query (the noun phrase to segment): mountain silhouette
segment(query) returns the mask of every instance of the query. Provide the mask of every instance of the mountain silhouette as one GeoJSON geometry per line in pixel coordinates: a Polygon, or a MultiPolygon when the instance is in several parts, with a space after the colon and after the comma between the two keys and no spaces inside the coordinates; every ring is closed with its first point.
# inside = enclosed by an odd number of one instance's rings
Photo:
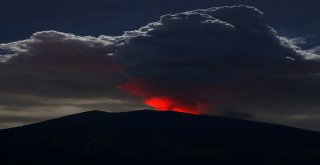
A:
{"type": "Polygon", "coordinates": [[[2,130],[0,132],[0,165],[62,165],[66,164],[85,165],[115,164],[120,165],[125,164],[162,165],[221,164],[280,164],[320,164],[320,133],[300,129],[277,125],[206,115],[193,115],[174,112],[160,112],[149,110],[136,111],[119,113],[110,113],[99,111],[91,111],[20,127],[2,130]]]}

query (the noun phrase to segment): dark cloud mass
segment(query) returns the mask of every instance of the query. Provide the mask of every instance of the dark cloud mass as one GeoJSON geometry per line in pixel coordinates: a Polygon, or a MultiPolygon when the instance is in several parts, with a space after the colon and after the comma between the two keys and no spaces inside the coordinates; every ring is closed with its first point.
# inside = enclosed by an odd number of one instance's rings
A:
{"type": "Polygon", "coordinates": [[[115,38],[104,36],[98,38],[87,36],[82,37],[70,34],[53,31],[41,31],[33,34],[30,39],[4,44],[0,44],[1,53],[0,60],[0,116],[9,118],[11,115],[15,122],[8,122],[8,120],[1,120],[0,127],[8,127],[28,123],[79,112],[95,109],[104,109],[110,111],[120,111],[131,110],[140,107],[133,99],[128,98],[126,94],[113,87],[121,80],[121,73],[124,67],[122,64],[112,62],[112,54],[116,48],[114,42],[115,38]],[[34,116],[31,121],[30,116],[34,116]],[[22,121],[18,122],[19,118],[22,121]]]}
{"type": "Polygon", "coordinates": [[[117,56],[119,60],[130,65],[127,70],[128,82],[123,84],[122,88],[143,98],[147,104],[154,104],[155,108],[160,103],[160,109],[178,108],[182,111],[194,113],[216,113],[231,114],[224,111],[235,111],[249,108],[248,110],[263,108],[267,105],[279,106],[283,104],[293,108],[298,104],[310,105],[308,103],[317,101],[316,93],[319,89],[314,83],[318,77],[311,75],[319,72],[318,56],[300,50],[284,38],[277,36],[275,30],[263,23],[262,18],[263,13],[255,8],[244,6],[234,6],[191,11],[183,13],[162,16],[159,22],[152,23],[134,32],[130,32],[134,37],[129,39],[127,43],[117,56]],[[309,69],[310,65],[316,66],[309,69]],[[163,107],[163,103],[168,105],[163,107]]]}
{"type": "Polygon", "coordinates": [[[112,62],[111,54],[116,50],[114,43],[106,37],[102,39],[91,37],[82,37],[54,31],[44,31],[33,34],[30,39],[6,44],[1,44],[0,48],[7,50],[12,53],[0,57],[3,62],[0,66],[0,73],[2,77],[0,81],[0,87],[2,92],[3,91],[61,97],[61,96],[70,97],[88,97],[102,94],[104,96],[113,91],[110,95],[114,96],[113,84],[119,81],[119,74],[125,66],[112,62]]]}
{"type": "MultiPolygon", "coordinates": [[[[262,18],[263,13],[256,8],[245,6],[231,6],[196,10],[175,14],[163,15],[158,22],[151,23],[137,30],[125,32],[122,36],[83,37],[54,31],[45,31],[36,33],[29,39],[0,45],[0,77],[0,88],[2,92],[11,93],[15,99],[20,95],[27,95],[35,97],[64,98],[90,99],[90,106],[101,105],[101,101],[92,103],[92,98],[101,99],[114,99],[110,104],[119,101],[131,108],[138,107],[135,100],[131,97],[124,94],[120,89],[142,98],[144,103],[157,109],[162,110],[170,109],[197,114],[201,113],[222,115],[259,120],[288,123],[292,124],[292,120],[306,120],[310,115],[319,114],[315,109],[319,107],[320,89],[320,61],[315,45],[309,50],[299,48],[302,42],[280,37],[274,29],[265,24],[262,18]]],[[[42,99],[39,105],[32,99],[33,104],[42,107],[49,104],[42,99]]],[[[82,108],[89,106],[81,104],[82,108]]]]}

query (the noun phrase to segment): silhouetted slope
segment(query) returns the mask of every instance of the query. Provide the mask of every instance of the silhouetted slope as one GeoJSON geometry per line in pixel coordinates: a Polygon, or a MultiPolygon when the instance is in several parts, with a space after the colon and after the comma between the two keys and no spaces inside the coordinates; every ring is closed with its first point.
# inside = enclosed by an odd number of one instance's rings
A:
{"type": "Polygon", "coordinates": [[[320,164],[320,133],[276,125],[220,117],[200,116],[171,112],[160,112],[145,110],[122,113],[109,113],[98,111],[93,111],[69,116],[27,126],[0,131],[0,164],[29,164],[38,165],[55,164],[59,165],[68,164],[174,164],[231,164],[235,163],[240,164],[320,164]]]}

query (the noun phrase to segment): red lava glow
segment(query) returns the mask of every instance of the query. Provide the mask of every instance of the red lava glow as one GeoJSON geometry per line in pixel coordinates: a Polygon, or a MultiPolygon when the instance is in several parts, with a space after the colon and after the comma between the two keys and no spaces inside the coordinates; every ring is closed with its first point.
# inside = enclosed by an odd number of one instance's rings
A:
{"type": "Polygon", "coordinates": [[[176,91],[174,92],[170,90],[158,89],[151,86],[146,82],[139,80],[135,79],[120,85],[117,87],[135,96],[139,96],[143,99],[143,103],[159,111],[173,111],[197,115],[203,113],[208,106],[206,102],[197,98],[197,97],[190,98],[184,97],[189,94],[184,94],[185,91],[181,93],[176,91]]]}
{"type": "Polygon", "coordinates": [[[168,99],[169,98],[161,97],[152,97],[148,99],[146,99],[145,98],[144,103],[149,106],[152,107],[157,110],[162,111],[168,111],[170,110],[183,113],[187,113],[197,115],[199,114],[199,111],[196,110],[188,107],[182,106],[184,105],[179,105],[179,103],[177,101],[168,99]]]}

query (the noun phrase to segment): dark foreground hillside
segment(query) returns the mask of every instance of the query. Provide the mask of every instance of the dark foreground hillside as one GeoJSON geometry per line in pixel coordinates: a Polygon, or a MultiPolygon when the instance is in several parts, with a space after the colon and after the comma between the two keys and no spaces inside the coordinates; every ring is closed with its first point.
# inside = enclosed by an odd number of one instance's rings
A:
{"type": "Polygon", "coordinates": [[[101,165],[118,165],[127,164],[154,165],[173,165],[240,164],[272,165],[313,164],[320,164],[320,133],[282,126],[219,117],[205,116],[196,116],[172,112],[158,112],[145,110],[122,113],[109,113],[98,111],[93,111],[69,116],[27,126],[0,131],[0,165],[7,165],[101,165]]]}

